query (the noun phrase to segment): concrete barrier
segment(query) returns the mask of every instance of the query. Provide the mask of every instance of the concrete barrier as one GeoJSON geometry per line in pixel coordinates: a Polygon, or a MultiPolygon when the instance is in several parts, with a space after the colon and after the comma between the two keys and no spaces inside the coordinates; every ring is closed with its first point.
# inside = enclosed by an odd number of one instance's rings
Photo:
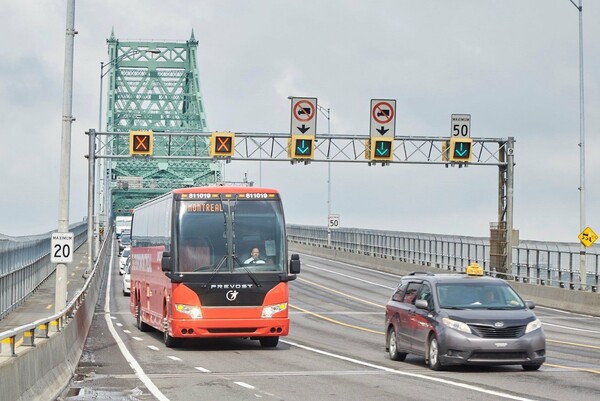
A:
{"type": "MultiPolygon", "coordinates": [[[[600,316],[600,293],[596,293],[530,284],[506,280],[525,300],[531,300],[538,305],[595,316],[600,316]]],[[[397,260],[387,259],[371,255],[367,255],[345,252],[338,250],[295,243],[289,243],[291,252],[297,252],[326,258],[338,261],[372,268],[378,270],[396,274],[404,275],[413,271],[419,271],[437,273],[450,273],[450,271],[433,267],[408,263],[397,260]]]]}
{"type": "Polygon", "coordinates": [[[85,295],[85,299],[67,323],[63,326],[62,331],[49,333],[49,338],[37,338],[34,347],[21,346],[16,349],[16,357],[0,357],[0,399],[8,401],[46,401],[56,399],[69,382],[72,377],[81,357],[88,332],[91,325],[102,282],[104,259],[105,254],[101,253],[96,271],[85,295]]]}

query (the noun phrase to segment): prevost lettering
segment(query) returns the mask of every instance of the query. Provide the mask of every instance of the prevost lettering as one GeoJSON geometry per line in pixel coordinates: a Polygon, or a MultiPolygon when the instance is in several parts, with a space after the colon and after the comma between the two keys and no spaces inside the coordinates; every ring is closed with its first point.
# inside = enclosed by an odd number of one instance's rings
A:
{"type": "Polygon", "coordinates": [[[255,286],[252,284],[211,284],[209,289],[251,289],[255,286]]]}

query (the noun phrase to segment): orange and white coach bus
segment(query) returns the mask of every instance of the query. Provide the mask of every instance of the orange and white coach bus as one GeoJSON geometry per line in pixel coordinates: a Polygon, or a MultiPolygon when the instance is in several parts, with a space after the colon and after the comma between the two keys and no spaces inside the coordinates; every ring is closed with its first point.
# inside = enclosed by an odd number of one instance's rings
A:
{"type": "Polygon", "coordinates": [[[178,189],[137,206],[133,211],[131,257],[131,293],[130,308],[140,330],[145,331],[154,328],[164,333],[164,341],[167,347],[176,347],[185,338],[243,337],[259,340],[262,347],[276,347],[280,336],[287,336],[289,329],[288,304],[288,282],[295,279],[300,270],[300,259],[295,253],[288,262],[285,222],[280,194],[275,190],[263,188],[216,186],[178,189]]]}

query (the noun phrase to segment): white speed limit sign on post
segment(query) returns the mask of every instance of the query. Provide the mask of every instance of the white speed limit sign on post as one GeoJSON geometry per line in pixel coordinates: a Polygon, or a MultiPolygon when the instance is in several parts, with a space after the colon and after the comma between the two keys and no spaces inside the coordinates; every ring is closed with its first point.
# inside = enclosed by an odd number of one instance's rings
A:
{"type": "Polygon", "coordinates": [[[73,263],[74,241],[74,236],[72,232],[62,233],[56,233],[52,233],[51,242],[51,263],[73,263]]]}
{"type": "Polygon", "coordinates": [[[340,216],[338,215],[329,215],[328,220],[328,228],[333,229],[340,228],[340,216]]]}
{"type": "Polygon", "coordinates": [[[470,129],[471,115],[470,114],[451,114],[451,137],[458,138],[468,138],[472,135],[470,129]]]}

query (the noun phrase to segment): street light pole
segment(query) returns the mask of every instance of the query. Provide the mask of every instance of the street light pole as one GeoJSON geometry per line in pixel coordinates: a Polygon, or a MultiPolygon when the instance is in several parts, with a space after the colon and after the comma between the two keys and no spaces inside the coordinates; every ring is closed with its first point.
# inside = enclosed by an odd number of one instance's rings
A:
{"type": "MultiPolygon", "coordinates": [[[[580,232],[586,229],[586,210],[585,187],[585,134],[584,111],[584,84],[583,61],[583,31],[582,8],[582,0],[580,0],[578,5],[572,0],[569,1],[577,8],[579,15],[579,66],[580,84],[579,88],[580,92],[580,141],[579,145],[580,149],[580,183],[579,187],[580,195],[580,232]]],[[[580,290],[587,290],[587,267],[586,246],[582,244],[580,246],[580,290]]]]}
{"type": "MultiPolygon", "coordinates": [[[[327,241],[328,247],[331,247],[331,229],[329,226],[329,218],[331,214],[331,163],[329,160],[327,163],[328,168],[327,185],[327,241]]],[[[330,134],[330,108],[325,108],[317,104],[317,108],[326,118],[328,122],[327,125],[327,131],[328,137],[330,134]]],[[[328,150],[327,156],[328,160],[331,157],[328,150]]]]}
{"type": "MultiPolygon", "coordinates": [[[[62,124],[60,169],[59,188],[59,206],[58,233],[65,233],[69,232],[69,208],[70,176],[71,138],[71,129],[73,120],[72,109],[73,71],[74,47],[74,37],[76,33],[74,28],[75,12],[75,0],[69,0],[67,4],[66,31],[65,46],[63,92],[62,124]]],[[[66,306],[67,300],[67,266],[60,262],[56,267],[55,278],[56,276],[55,289],[55,312],[58,313],[66,306]]]]}

